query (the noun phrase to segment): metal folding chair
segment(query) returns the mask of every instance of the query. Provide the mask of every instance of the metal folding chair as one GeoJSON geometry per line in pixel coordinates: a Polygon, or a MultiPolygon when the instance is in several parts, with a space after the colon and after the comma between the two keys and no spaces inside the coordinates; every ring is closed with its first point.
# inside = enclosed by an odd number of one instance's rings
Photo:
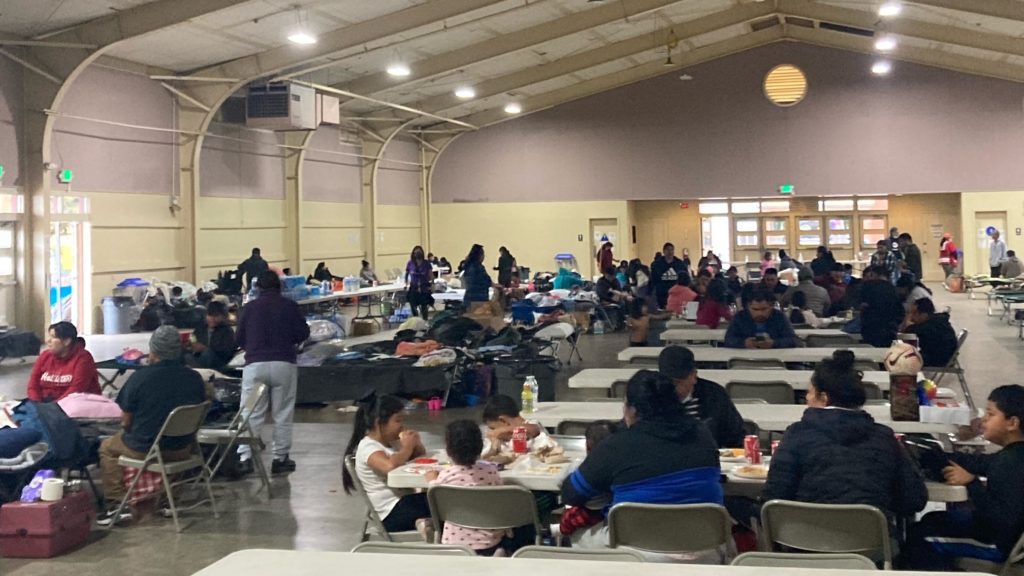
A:
{"type": "Polygon", "coordinates": [[[733,560],[731,566],[801,568],[820,570],[877,570],[876,564],[864,556],[856,554],[824,554],[761,552],[749,552],[740,555],[733,560]]]}
{"type": "Polygon", "coordinates": [[[350,455],[344,458],[343,465],[352,479],[356,491],[364,502],[367,511],[361,534],[361,542],[365,542],[369,539],[371,527],[382,538],[388,542],[422,542],[422,536],[416,531],[410,531],[391,533],[385,528],[357,474],[354,456],[350,455]]]}
{"type": "Polygon", "coordinates": [[[817,504],[773,499],[763,505],[761,513],[761,521],[766,549],[773,552],[776,544],[808,552],[847,553],[861,554],[875,561],[882,561],[886,570],[892,570],[892,554],[888,521],[885,516],[878,508],[864,504],[846,505],[817,504]]]}
{"type": "Polygon", "coordinates": [[[475,552],[467,546],[448,545],[407,542],[382,542],[374,541],[360,543],[351,550],[352,553],[377,553],[407,555],[430,555],[453,556],[476,556],[475,552]]]}
{"type": "Polygon", "coordinates": [[[729,381],[725,387],[730,398],[737,399],[743,398],[747,399],[751,398],[763,400],[770,404],[794,404],[796,401],[793,387],[788,382],[782,381],[729,381]]]}
{"type": "Polygon", "coordinates": [[[535,546],[531,545],[518,549],[511,558],[538,559],[580,560],[597,561],[638,562],[646,561],[642,555],[627,549],[608,550],[604,549],[586,549],[545,546],[535,546]]]}
{"type": "Polygon", "coordinates": [[[782,360],[776,359],[744,358],[731,358],[727,363],[727,368],[731,370],[736,369],[786,369],[786,365],[782,360]]]}
{"type": "Polygon", "coordinates": [[[976,406],[966,381],[965,372],[958,360],[959,356],[969,334],[967,329],[962,329],[959,334],[957,340],[957,345],[955,350],[946,366],[942,367],[925,367],[921,369],[927,377],[930,377],[938,386],[945,374],[955,374],[958,379],[966,401],[971,409],[975,410],[976,406]]]}
{"type": "MultiPolygon", "coordinates": [[[[174,487],[186,484],[194,484],[202,482],[205,486],[208,498],[215,517],[219,517],[210,483],[211,473],[200,453],[195,437],[210,407],[210,401],[199,404],[183,406],[174,409],[167,417],[151,447],[143,459],[137,459],[121,456],[117,462],[123,467],[133,467],[139,469],[113,515],[117,519],[133,493],[135,487],[146,471],[152,470],[160,473],[177,533],[181,531],[176,503],[173,492],[174,487]],[[189,437],[193,438],[192,445],[194,452],[188,459],[172,462],[165,462],[160,447],[161,440],[165,437],[189,437]],[[193,478],[187,478],[171,482],[170,477],[199,469],[199,474],[193,478]]],[[[107,529],[112,528],[117,522],[112,522],[107,529]]]]}
{"type": "Polygon", "coordinates": [[[959,569],[970,572],[979,572],[1009,576],[1021,573],[1020,566],[1024,561],[1024,534],[1017,541],[1008,555],[1006,560],[1001,564],[974,558],[962,557],[957,559],[956,564],[959,569]]]}
{"type": "Polygon", "coordinates": [[[427,495],[433,524],[435,529],[435,539],[439,543],[442,536],[445,522],[451,522],[468,528],[497,530],[514,528],[532,524],[536,533],[535,544],[541,544],[541,526],[535,498],[532,492],[520,486],[493,486],[469,487],[440,485],[429,488],[427,495]]]}
{"type": "Polygon", "coordinates": [[[625,546],[643,551],[666,554],[717,550],[723,565],[735,552],[732,536],[732,520],[724,507],[714,504],[661,505],[656,504],[623,503],[613,506],[608,517],[610,548],[625,546]]]}
{"type": "Polygon", "coordinates": [[[197,434],[198,444],[215,445],[207,460],[207,465],[211,470],[211,476],[215,476],[232,449],[239,445],[249,445],[251,450],[251,457],[261,480],[261,488],[266,487],[269,499],[272,495],[269,476],[262,458],[263,440],[255,434],[250,424],[250,416],[254,409],[267,393],[267,386],[263,383],[257,383],[254,393],[247,400],[226,428],[201,428],[197,434]]]}

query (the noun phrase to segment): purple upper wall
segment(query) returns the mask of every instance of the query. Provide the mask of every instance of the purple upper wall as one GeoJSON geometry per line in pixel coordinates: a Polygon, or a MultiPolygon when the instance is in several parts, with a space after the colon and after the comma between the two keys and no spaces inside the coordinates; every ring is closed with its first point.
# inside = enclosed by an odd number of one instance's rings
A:
{"type": "Polygon", "coordinates": [[[385,148],[385,154],[378,171],[378,204],[387,205],[420,205],[420,185],[421,171],[419,167],[407,163],[421,163],[419,144],[415,141],[396,139],[385,148]],[[404,163],[393,162],[396,160],[404,163]]]}
{"type": "Polygon", "coordinates": [[[0,56],[0,163],[4,168],[4,174],[0,182],[0,187],[16,187],[21,186],[20,175],[21,154],[23,149],[22,134],[23,119],[22,94],[22,70],[20,66],[0,56]]]}
{"type": "Polygon", "coordinates": [[[200,195],[206,197],[256,198],[263,199],[283,199],[285,195],[285,181],[284,150],[276,145],[284,143],[284,134],[258,130],[251,130],[239,125],[229,124],[211,124],[203,144],[200,165],[200,195]]]}
{"type": "Polygon", "coordinates": [[[1024,85],[899,62],[887,78],[870,74],[871,56],[795,43],[777,43],[687,69],[693,81],[680,81],[678,71],[460,136],[442,154],[433,175],[431,194],[433,202],[661,199],[770,195],[782,183],[794,183],[798,194],[807,196],[950,191],[1024,189],[1024,136],[1024,85]],[[777,108],[763,97],[762,80],[771,67],[783,63],[797,64],[807,75],[809,87],[805,100],[792,108],[777,108]]]}
{"type": "MultiPolygon", "coordinates": [[[[56,120],[51,147],[52,159],[62,167],[74,170],[73,190],[92,191],[170,194],[177,188],[177,151],[174,134],[105,124],[83,120],[61,117],[56,120]]],[[[64,114],[148,127],[175,129],[175,102],[172,96],[156,82],[144,77],[93,65],[87,68],[73,83],[59,111],[64,114]]]]}
{"type": "Polygon", "coordinates": [[[361,170],[361,158],[337,154],[331,154],[326,152],[341,152],[349,154],[362,154],[362,146],[343,143],[341,139],[341,132],[337,127],[321,125],[312,137],[302,168],[303,172],[303,199],[310,201],[345,203],[360,203],[362,199],[361,170]]]}

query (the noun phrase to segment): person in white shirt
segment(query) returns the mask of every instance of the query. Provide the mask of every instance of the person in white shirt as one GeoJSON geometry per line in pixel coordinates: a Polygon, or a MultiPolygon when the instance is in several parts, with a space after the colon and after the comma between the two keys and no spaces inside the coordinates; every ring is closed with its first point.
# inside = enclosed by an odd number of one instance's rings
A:
{"type": "Polygon", "coordinates": [[[997,230],[991,234],[992,243],[990,245],[989,263],[991,272],[990,277],[1000,277],[1002,264],[1007,261],[1007,248],[1006,244],[1000,237],[1000,232],[997,230]]]}
{"type": "MultiPolygon", "coordinates": [[[[404,428],[405,411],[404,401],[396,397],[385,395],[379,397],[374,393],[360,401],[352,436],[345,452],[346,457],[354,454],[356,473],[384,527],[390,532],[399,532],[417,529],[417,520],[429,518],[430,512],[425,493],[414,493],[410,490],[395,489],[387,486],[387,476],[390,471],[424,454],[425,450],[418,432],[404,428]]],[[[347,494],[356,487],[347,469],[343,467],[343,486],[347,494]]]]}

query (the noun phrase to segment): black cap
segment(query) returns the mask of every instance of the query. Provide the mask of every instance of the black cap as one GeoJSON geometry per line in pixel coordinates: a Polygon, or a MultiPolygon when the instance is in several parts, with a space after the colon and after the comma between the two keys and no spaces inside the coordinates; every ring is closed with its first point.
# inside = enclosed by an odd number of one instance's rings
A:
{"type": "Polygon", "coordinates": [[[696,364],[694,354],[688,348],[679,346],[666,346],[659,355],[658,360],[658,369],[661,374],[673,380],[680,379],[690,375],[696,368],[696,364]]]}

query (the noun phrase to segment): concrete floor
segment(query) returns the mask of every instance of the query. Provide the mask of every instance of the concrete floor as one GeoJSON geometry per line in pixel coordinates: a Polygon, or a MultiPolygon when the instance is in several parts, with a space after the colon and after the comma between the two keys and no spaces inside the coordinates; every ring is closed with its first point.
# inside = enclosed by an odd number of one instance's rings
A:
{"type": "MultiPolygon", "coordinates": [[[[203,507],[184,516],[189,524],[183,533],[175,534],[171,521],[156,517],[110,532],[95,530],[90,544],[68,555],[50,560],[24,560],[0,559],[0,576],[53,576],[91,574],[117,575],[189,575],[234,551],[247,548],[267,548],[347,551],[358,543],[364,505],[354,496],[346,496],[340,488],[340,456],[351,433],[352,413],[339,412],[335,407],[298,410],[292,456],[298,466],[297,473],[273,478],[274,498],[268,501],[265,494],[254,495],[259,483],[256,479],[222,484],[215,488],[221,515],[217,520],[203,507]]],[[[951,295],[939,288],[935,296],[938,306],[952,306],[954,325],[971,331],[963,358],[974,397],[981,403],[991,388],[1006,383],[1021,383],[1023,343],[1017,339],[1016,329],[985,316],[985,299],[970,301],[963,295],[951,295]]],[[[628,344],[625,334],[585,335],[580,346],[584,361],[560,372],[556,393],[559,400],[575,400],[600,395],[600,391],[569,390],[565,380],[581,368],[616,367],[615,354],[628,344]]],[[[479,408],[446,410],[436,415],[422,410],[412,414],[406,424],[424,432],[427,445],[440,447],[444,423],[456,418],[479,418],[479,408]]],[[[0,367],[0,395],[15,397],[23,395],[30,364],[6,363],[0,367]]]]}

